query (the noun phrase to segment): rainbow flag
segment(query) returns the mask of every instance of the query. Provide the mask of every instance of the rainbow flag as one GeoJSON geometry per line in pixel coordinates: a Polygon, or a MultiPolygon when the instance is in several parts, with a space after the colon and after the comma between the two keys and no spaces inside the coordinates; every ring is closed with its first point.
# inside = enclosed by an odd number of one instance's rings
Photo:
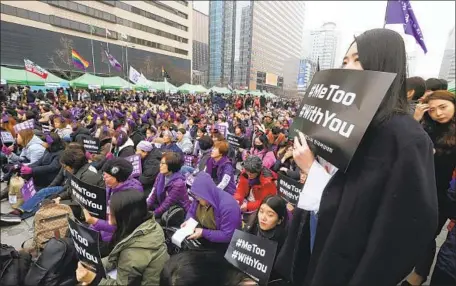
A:
{"type": "Polygon", "coordinates": [[[72,59],[74,66],[81,69],[86,70],[87,67],[89,67],[89,62],[84,59],[77,51],[73,50],[72,51],[72,59]]]}

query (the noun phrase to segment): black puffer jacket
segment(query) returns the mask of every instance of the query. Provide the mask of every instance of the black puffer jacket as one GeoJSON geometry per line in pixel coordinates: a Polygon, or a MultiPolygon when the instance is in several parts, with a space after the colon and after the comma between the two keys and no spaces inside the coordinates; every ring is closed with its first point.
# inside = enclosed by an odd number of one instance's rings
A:
{"type": "Polygon", "coordinates": [[[162,157],[162,151],[156,148],[154,148],[142,162],[142,174],[138,179],[143,186],[145,194],[148,195],[152,189],[159,171],[160,165],[160,161],[162,157]]]}
{"type": "Polygon", "coordinates": [[[32,168],[32,175],[34,183],[36,189],[40,189],[48,186],[52,181],[58,174],[61,168],[60,162],[59,161],[62,150],[59,150],[55,152],[50,152],[46,150],[41,158],[41,159],[32,164],[28,166],[32,168]]]}

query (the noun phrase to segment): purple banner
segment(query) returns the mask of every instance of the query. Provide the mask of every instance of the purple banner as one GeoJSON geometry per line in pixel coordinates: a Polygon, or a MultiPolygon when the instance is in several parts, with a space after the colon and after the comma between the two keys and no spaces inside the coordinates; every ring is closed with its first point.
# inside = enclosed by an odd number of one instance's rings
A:
{"type": "Polygon", "coordinates": [[[34,185],[33,178],[31,178],[31,179],[27,181],[21,189],[21,192],[23,196],[24,202],[28,201],[29,199],[35,195],[36,191],[34,185]]]}
{"type": "Polygon", "coordinates": [[[130,177],[139,177],[142,173],[142,167],[141,158],[139,154],[137,154],[124,158],[133,164],[133,171],[130,177]]]}

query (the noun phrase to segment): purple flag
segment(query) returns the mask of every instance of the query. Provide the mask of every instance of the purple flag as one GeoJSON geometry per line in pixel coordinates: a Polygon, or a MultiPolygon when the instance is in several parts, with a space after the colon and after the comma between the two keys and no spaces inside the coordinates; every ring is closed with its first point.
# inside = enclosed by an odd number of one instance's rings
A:
{"type": "Polygon", "coordinates": [[[414,37],[416,41],[421,47],[425,53],[427,53],[427,49],[425,44],[423,35],[416,18],[410,3],[408,0],[390,1],[389,0],[387,4],[385,19],[385,24],[403,24],[404,31],[405,33],[414,37]]]}
{"type": "Polygon", "coordinates": [[[110,65],[116,69],[116,70],[121,71],[122,66],[121,65],[114,57],[105,50],[105,52],[110,64],[112,64],[110,65]]]}

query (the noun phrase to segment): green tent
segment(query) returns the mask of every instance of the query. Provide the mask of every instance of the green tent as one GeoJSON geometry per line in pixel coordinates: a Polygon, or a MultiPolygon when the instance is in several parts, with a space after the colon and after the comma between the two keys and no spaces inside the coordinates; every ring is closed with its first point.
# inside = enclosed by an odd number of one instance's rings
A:
{"type": "Polygon", "coordinates": [[[151,86],[149,87],[158,91],[163,91],[168,92],[175,93],[178,91],[177,87],[166,81],[160,82],[155,82],[151,81],[151,86]]]}
{"type": "Polygon", "coordinates": [[[118,89],[129,88],[133,88],[134,85],[123,79],[121,77],[115,76],[116,77],[111,77],[101,78],[103,79],[103,83],[102,88],[105,89],[118,89]]]}
{"type": "Polygon", "coordinates": [[[195,93],[208,93],[208,88],[207,90],[204,86],[200,85],[197,85],[195,86],[196,90],[195,88],[195,93]]]}
{"type": "Polygon", "coordinates": [[[213,86],[210,90],[214,92],[214,93],[223,94],[231,94],[232,92],[228,88],[224,87],[219,87],[213,86]]]}
{"type": "Polygon", "coordinates": [[[455,81],[452,81],[448,83],[448,91],[455,93],[455,81]]]}
{"type": "Polygon", "coordinates": [[[70,81],[70,86],[78,88],[89,88],[98,89],[102,87],[103,85],[103,78],[87,73],[85,73],[85,74],[75,79],[70,81]]]}
{"type": "Polygon", "coordinates": [[[191,93],[195,92],[195,86],[190,84],[184,83],[186,84],[184,84],[179,87],[178,86],[178,91],[186,93],[191,93]]]}
{"type": "Polygon", "coordinates": [[[247,93],[246,90],[234,90],[233,93],[241,95],[245,95],[247,93]]]}
{"type": "Polygon", "coordinates": [[[260,91],[258,90],[254,90],[252,91],[248,91],[247,93],[254,96],[260,96],[264,94],[260,91]]]}
{"type": "Polygon", "coordinates": [[[22,85],[32,85],[43,86],[47,84],[57,84],[60,86],[62,83],[67,85],[68,81],[59,77],[58,77],[53,74],[48,72],[48,75],[46,79],[44,79],[35,74],[28,72],[23,69],[13,69],[5,67],[1,67],[0,73],[2,81],[7,81],[5,82],[9,84],[22,85]]]}

